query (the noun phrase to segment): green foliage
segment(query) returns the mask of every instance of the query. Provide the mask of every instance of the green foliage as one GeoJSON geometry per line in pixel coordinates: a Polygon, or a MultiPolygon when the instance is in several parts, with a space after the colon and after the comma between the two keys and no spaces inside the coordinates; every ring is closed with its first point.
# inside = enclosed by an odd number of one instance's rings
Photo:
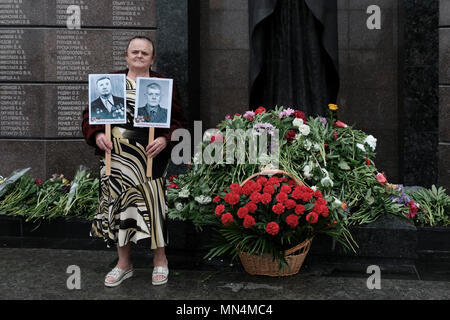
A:
{"type": "Polygon", "coordinates": [[[420,226],[437,226],[450,227],[450,196],[446,195],[446,190],[442,187],[437,188],[434,184],[430,189],[423,188],[412,192],[408,192],[409,197],[415,201],[418,205],[419,211],[415,218],[415,223],[420,226]]]}
{"type": "Polygon", "coordinates": [[[23,217],[28,221],[36,221],[44,219],[51,219],[57,217],[74,217],[76,216],[91,219],[95,214],[98,203],[98,186],[99,180],[96,178],[91,178],[89,173],[81,168],[77,173],[74,180],[71,182],[62,175],[53,174],[53,177],[43,182],[34,179],[26,172],[20,171],[23,173],[16,179],[7,178],[1,185],[10,182],[8,191],[0,197],[0,214],[23,217]]]}

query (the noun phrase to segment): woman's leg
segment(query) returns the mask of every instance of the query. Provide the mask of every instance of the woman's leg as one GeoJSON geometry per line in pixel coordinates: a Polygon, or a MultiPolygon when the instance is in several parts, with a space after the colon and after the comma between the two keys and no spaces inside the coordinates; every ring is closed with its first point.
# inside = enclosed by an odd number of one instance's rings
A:
{"type": "MultiPolygon", "coordinates": [[[[128,270],[132,268],[131,259],[130,260],[131,249],[131,245],[129,242],[128,244],[122,247],[117,246],[118,256],[118,262],[116,266],[117,267],[124,270],[128,270]]],[[[111,277],[108,277],[104,280],[111,282],[115,280],[111,277]]]]}
{"type": "MultiPolygon", "coordinates": [[[[168,266],[168,262],[165,253],[165,247],[158,247],[158,248],[154,250],[154,258],[153,260],[155,268],[157,266],[161,266],[166,267],[168,266]]],[[[163,276],[159,275],[158,275],[154,277],[153,280],[158,281],[163,279],[163,276]]]]}

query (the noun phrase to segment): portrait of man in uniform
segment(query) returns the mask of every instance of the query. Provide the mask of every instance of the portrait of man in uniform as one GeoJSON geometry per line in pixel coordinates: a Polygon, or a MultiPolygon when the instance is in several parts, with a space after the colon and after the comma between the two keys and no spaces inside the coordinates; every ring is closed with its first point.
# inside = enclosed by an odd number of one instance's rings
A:
{"type": "Polygon", "coordinates": [[[90,95],[91,99],[90,106],[90,118],[92,124],[109,123],[126,123],[126,114],[125,93],[122,97],[117,95],[119,92],[123,92],[126,84],[123,82],[123,88],[121,88],[122,82],[118,79],[112,80],[112,77],[121,77],[123,75],[98,75],[95,80],[90,74],[90,95]],[[117,91],[116,95],[112,93],[117,91]]]}
{"type": "Polygon", "coordinates": [[[137,101],[136,106],[138,106],[135,111],[135,126],[142,127],[151,127],[166,128],[170,127],[170,120],[172,99],[173,81],[172,79],[160,78],[139,78],[137,81],[137,101]]]}

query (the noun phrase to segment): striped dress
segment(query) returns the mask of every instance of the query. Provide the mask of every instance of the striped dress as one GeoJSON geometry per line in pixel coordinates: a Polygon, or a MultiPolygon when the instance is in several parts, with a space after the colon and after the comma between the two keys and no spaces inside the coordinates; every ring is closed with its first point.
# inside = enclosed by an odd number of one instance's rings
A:
{"type": "Polygon", "coordinates": [[[99,206],[93,221],[90,236],[102,238],[106,241],[108,248],[117,245],[122,246],[126,245],[131,241],[135,243],[139,240],[151,238],[151,249],[167,246],[168,236],[166,222],[167,207],[165,195],[165,179],[168,163],[158,163],[158,156],[153,159],[153,166],[160,169],[160,174],[152,175],[157,178],[151,180],[146,177],[146,168],[147,158],[145,150],[148,143],[148,128],[137,128],[133,126],[136,91],[136,83],[131,79],[127,77],[126,83],[127,87],[127,123],[122,125],[111,125],[111,131],[113,147],[111,155],[111,176],[105,176],[106,167],[102,157],[101,161],[101,173],[99,206]]]}

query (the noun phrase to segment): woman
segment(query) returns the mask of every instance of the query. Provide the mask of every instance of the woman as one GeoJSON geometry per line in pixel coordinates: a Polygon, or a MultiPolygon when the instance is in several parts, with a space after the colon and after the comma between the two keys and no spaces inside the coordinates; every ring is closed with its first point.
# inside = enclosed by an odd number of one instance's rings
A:
{"type": "Polygon", "coordinates": [[[133,267],[130,259],[131,243],[143,239],[151,239],[151,249],[155,250],[153,262],[154,266],[152,277],[152,284],[157,285],[166,283],[168,279],[168,263],[165,253],[165,247],[168,243],[166,220],[167,207],[165,196],[165,177],[172,147],[170,138],[173,131],[184,126],[185,122],[179,98],[174,87],[172,101],[171,124],[170,129],[155,129],[155,139],[148,144],[148,128],[137,128],[133,126],[133,122],[136,93],[136,77],[164,77],[152,71],[151,67],[155,60],[155,49],[153,43],[149,38],[137,36],[131,39],[128,44],[125,55],[128,66],[126,70],[114,73],[126,73],[127,97],[127,123],[122,125],[111,125],[111,142],[106,137],[103,125],[89,125],[89,114],[88,109],[84,110],[82,128],[84,136],[88,144],[95,147],[97,155],[102,155],[106,152],[111,154],[111,176],[106,176],[104,162],[101,158],[101,175],[99,207],[92,225],[91,236],[105,239],[108,246],[117,245],[118,257],[118,264],[105,276],[105,285],[109,287],[116,286],[133,275],[133,267]],[[146,177],[146,164],[147,156],[153,158],[152,180],[146,177]]]}

